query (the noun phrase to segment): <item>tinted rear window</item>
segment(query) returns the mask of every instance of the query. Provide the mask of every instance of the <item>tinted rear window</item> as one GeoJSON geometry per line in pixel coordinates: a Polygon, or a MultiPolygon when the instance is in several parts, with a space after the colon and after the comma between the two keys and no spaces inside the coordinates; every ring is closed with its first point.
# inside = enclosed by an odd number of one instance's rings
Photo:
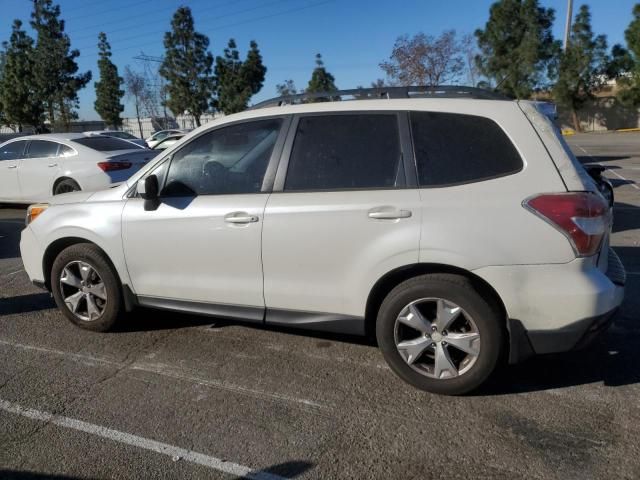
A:
{"type": "Polygon", "coordinates": [[[102,136],[94,136],[75,139],[73,141],[82,145],[101,152],[132,149],[141,148],[135,144],[117,138],[102,136]]]}
{"type": "Polygon", "coordinates": [[[459,114],[432,112],[411,112],[411,124],[420,186],[443,186],[474,182],[516,173],[522,169],[522,160],[514,146],[501,128],[493,121],[484,117],[459,114]]]}
{"type": "Polygon", "coordinates": [[[53,157],[57,156],[59,144],[54,142],[47,141],[41,140],[32,140],[29,145],[28,152],[28,158],[38,158],[53,157]]]}
{"type": "Polygon", "coordinates": [[[404,173],[402,166],[396,114],[356,114],[348,115],[308,116],[300,119],[289,163],[284,189],[288,191],[295,190],[329,190],[390,188],[404,184],[404,173]]]}

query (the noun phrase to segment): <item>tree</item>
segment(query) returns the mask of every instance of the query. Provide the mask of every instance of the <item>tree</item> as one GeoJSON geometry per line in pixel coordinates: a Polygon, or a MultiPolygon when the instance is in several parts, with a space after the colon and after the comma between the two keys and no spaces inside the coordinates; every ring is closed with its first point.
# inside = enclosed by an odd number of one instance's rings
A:
{"type": "Polygon", "coordinates": [[[132,70],[129,66],[126,66],[124,73],[124,83],[127,96],[133,100],[136,113],[137,122],[139,128],[140,138],[144,138],[141,120],[141,110],[146,101],[146,98],[149,94],[146,82],[145,76],[132,70]]]}
{"type": "Polygon", "coordinates": [[[227,114],[237,113],[246,109],[250,98],[262,88],[266,73],[266,68],[263,64],[261,54],[255,41],[250,41],[250,49],[245,60],[241,61],[235,40],[231,38],[222,55],[216,58],[215,74],[216,78],[216,98],[213,103],[214,108],[227,114]]]}
{"type": "Polygon", "coordinates": [[[91,71],[78,74],[78,66],[75,59],[81,54],[77,49],[71,49],[69,36],[65,32],[65,22],[60,18],[60,9],[59,5],[53,5],[52,0],[33,0],[33,8],[31,25],[37,34],[37,40],[34,55],[34,74],[33,78],[37,91],[37,98],[44,103],[49,121],[54,125],[58,112],[62,123],[68,130],[71,120],[77,115],[73,112],[78,106],[78,91],[86,86],[91,79],[91,71]]]}
{"type": "Polygon", "coordinates": [[[109,44],[105,32],[99,33],[99,55],[98,66],[100,74],[100,81],[95,83],[96,99],[94,106],[96,111],[107,124],[116,128],[122,126],[122,120],[119,115],[124,111],[124,106],[120,103],[125,92],[119,88],[123,84],[123,79],[119,76],[117,66],[111,62],[111,48],[109,44]]]}
{"type": "MultiPolygon", "coordinates": [[[[316,56],[316,66],[312,73],[312,75],[306,90],[307,93],[317,93],[332,92],[339,91],[336,85],[334,76],[326,70],[321,54],[319,52],[316,56]]],[[[331,96],[329,97],[319,97],[314,99],[310,99],[309,102],[321,102],[339,99],[340,98],[331,96]]]]}
{"type": "Polygon", "coordinates": [[[287,96],[296,95],[298,92],[295,84],[293,80],[289,79],[285,80],[283,84],[277,84],[276,87],[277,94],[280,96],[287,96]]]}
{"type": "Polygon", "coordinates": [[[465,34],[460,42],[460,48],[466,74],[466,78],[467,84],[473,87],[477,87],[480,81],[481,73],[477,63],[476,64],[476,59],[479,54],[475,37],[470,34],[465,34]]]}
{"type": "Polygon", "coordinates": [[[578,112],[602,85],[606,81],[605,73],[607,62],[607,44],[605,35],[594,36],[591,27],[591,14],[587,5],[582,5],[577,13],[570,32],[569,43],[566,49],[560,56],[558,67],[558,79],[553,90],[553,95],[556,102],[570,111],[575,131],[581,131],[578,112]]]}
{"type": "Polygon", "coordinates": [[[617,56],[612,50],[614,67],[609,69],[608,75],[617,73],[616,77],[620,86],[622,87],[617,96],[621,103],[626,106],[636,108],[640,106],[640,4],[636,4],[633,9],[633,18],[625,32],[625,39],[627,44],[628,50],[626,50],[621,47],[616,45],[613,49],[620,47],[617,56]]]}
{"type": "Polygon", "coordinates": [[[190,7],[179,7],[174,15],[171,24],[172,31],[166,32],[164,38],[165,56],[160,68],[160,73],[167,81],[166,89],[168,94],[167,105],[176,116],[186,112],[193,116],[197,126],[200,126],[200,116],[207,111],[213,88],[212,70],[213,56],[208,50],[209,40],[207,36],[194,30],[194,22],[190,7]]]}
{"type": "Polygon", "coordinates": [[[455,79],[462,73],[464,66],[461,47],[456,38],[455,30],[444,31],[438,38],[420,32],[411,38],[406,35],[399,37],[396,41],[389,60],[381,63],[380,66],[387,76],[390,85],[403,86],[420,85],[433,86],[445,84],[455,79]]]}
{"type": "Polygon", "coordinates": [[[554,10],[540,7],[538,0],[498,0],[491,6],[489,19],[483,29],[478,29],[475,33],[481,53],[475,58],[480,72],[489,79],[494,81],[498,90],[509,96],[519,98],[528,98],[534,89],[539,86],[545,72],[559,47],[559,43],[554,41],[551,29],[555,15],[554,10]]]}
{"type": "Polygon", "coordinates": [[[43,115],[43,108],[38,98],[32,81],[34,69],[34,41],[22,28],[21,20],[15,20],[12,27],[12,31],[9,42],[3,42],[4,51],[2,55],[2,75],[0,79],[0,101],[4,115],[4,123],[17,125],[18,131],[22,131],[24,125],[31,125],[38,131],[42,131],[43,115]]]}

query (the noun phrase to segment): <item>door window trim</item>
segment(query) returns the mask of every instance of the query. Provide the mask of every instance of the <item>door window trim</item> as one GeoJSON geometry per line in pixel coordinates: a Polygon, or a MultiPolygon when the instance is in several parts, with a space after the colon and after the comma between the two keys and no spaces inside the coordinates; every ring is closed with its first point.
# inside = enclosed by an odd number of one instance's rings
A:
{"type": "Polygon", "coordinates": [[[395,110],[350,110],[346,111],[336,111],[314,112],[294,114],[289,129],[289,133],[286,139],[276,173],[272,192],[288,194],[315,192],[374,191],[383,190],[399,190],[417,188],[417,176],[409,128],[409,118],[407,112],[395,110]],[[395,116],[398,129],[398,141],[404,173],[404,183],[391,187],[378,187],[323,189],[297,190],[288,191],[284,189],[289,164],[300,119],[305,117],[330,116],[342,116],[344,115],[382,115],[395,116]]]}

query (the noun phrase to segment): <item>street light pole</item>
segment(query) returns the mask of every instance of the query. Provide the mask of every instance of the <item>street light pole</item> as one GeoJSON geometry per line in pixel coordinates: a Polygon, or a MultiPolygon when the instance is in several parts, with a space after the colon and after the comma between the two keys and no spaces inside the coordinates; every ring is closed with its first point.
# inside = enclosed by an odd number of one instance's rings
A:
{"type": "Polygon", "coordinates": [[[565,52],[568,46],[571,27],[572,21],[572,16],[573,0],[567,0],[567,12],[565,28],[563,45],[563,49],[565,52]]]}

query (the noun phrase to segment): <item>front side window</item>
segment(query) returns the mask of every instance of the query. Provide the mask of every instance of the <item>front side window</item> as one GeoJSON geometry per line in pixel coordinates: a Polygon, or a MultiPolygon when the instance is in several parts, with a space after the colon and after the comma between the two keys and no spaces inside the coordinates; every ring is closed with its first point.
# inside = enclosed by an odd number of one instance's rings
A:
{"type": "Polygon", "coordinates": [[[28,152],[28,158],[40,158],[55,157],[57,156],[59,144],[54,142],[47,141],[41,140],[32,140],[29,145],[28,152]]]}
{"type": "Polygon", "coordinates": [[[0,161],[5,160],[14,160],[19,159],[24,157],[24,151],[27,141],[15,141],[6,144],[0,147],[0,161]]]}
{"type": "Polygon", "coordinates": [[[221,128],[204,134],[192,140],[175,153],[169,167],[166,183],[162,191],[162,196],[184,196],[253,193],[260,192],[266,170],[282,124],[282,119],[270,119],[244,123],[221,128]]]}
{"type": "Polygon", "coordinates": [[[392,188],[404,185],[404,175],[398,129],[397,115],[393,114],[348,114],[344,115],[308,116],[300,119],[289,161],[284,191],[364,189],[392,188]]]}
{"type": "Polygon", "coordinates": [[[485,117],[461,114],[434,112],[411,112],[411,124],[418,174],[419,185],[423,187],[445,186],[480,181],[507,175],[520,171],[523,166],[522,159],[511,141],[497,123],[485,117]]]}

